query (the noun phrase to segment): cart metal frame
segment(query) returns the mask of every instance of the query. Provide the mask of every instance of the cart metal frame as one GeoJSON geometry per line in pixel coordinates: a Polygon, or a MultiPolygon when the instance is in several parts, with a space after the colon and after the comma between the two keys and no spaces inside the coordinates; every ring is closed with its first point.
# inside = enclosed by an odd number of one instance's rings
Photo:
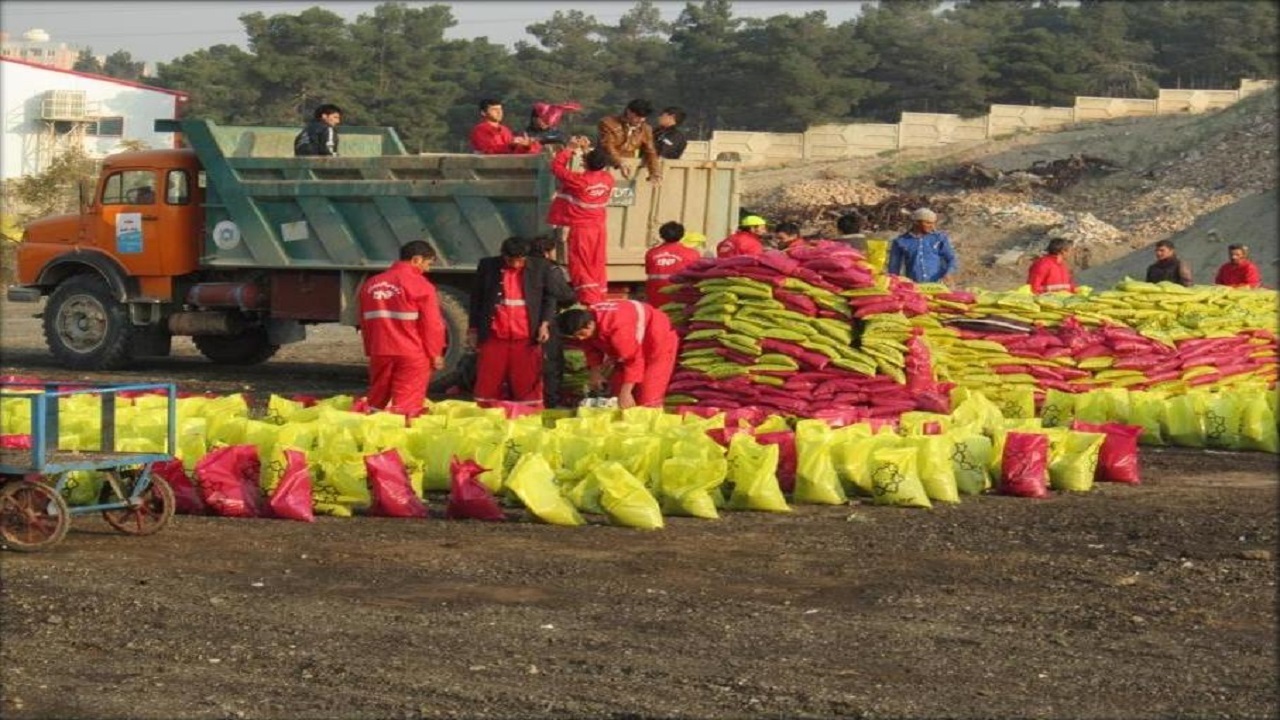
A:
{"type": "Polygon", "coordinates": [[[54,546],[65,537],[72,516],[100,512],[115,529],[127,534],[148,535],[163,529],[174,513],[174,500],[171,488],[162,478],[152,475],[152,464],[172,460],[176,446],[176,387],[171,383],[123,384],[100,385],[51,382],[0,382],[0,400],[22,399],[30,402],[30,449],[0,448],[0,542],[17,551],[38,551],[54,546]],[[165,452],[123,452],[116,449],[116,410],[121,393],[150,394],[162,392],[166,395],[167,431],[165,452]],[[101,420],[96,452],[60,448],[60,399],[85,394],[101,396],[101,420]],[[105,480],[97,504],[68,507],[63,495],[73,470],[101,471],[105,480]]]}

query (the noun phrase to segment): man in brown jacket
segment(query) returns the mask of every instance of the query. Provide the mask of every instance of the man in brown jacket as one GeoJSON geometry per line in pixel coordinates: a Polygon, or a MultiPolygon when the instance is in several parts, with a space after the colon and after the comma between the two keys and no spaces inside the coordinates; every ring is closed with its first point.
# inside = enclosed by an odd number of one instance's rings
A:
{"type": "Polygon", "coordinates": [[[612,167],[619,169],[624,178],[630,179],[632,171],[630,165],[621,161],[636,157],[637,151],[642,156],[650,182],[656,183],[661,181],[661,169],[652,129],[646,121],[653,111],[653,106],[648,100],[636,99],[629,103],[621,115],[604,117],[598,124],[598,145],[609,159],[612,167]]]}

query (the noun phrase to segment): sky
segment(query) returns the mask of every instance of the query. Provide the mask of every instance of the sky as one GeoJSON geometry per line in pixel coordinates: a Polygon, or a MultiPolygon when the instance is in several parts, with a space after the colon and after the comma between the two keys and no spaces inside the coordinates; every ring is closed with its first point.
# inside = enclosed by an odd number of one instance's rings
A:
{"type": "MultiPolygon", "coordinates": [[[[0,27],[14,40],[33,27],[46,31],[53,41],[90,49],[101,57],[120,49],[127,50],[135,61],[167,62],[189,53],[218,44],[232,44],[245,48],[245,36],[238,16],[251,12],[296,14],[317,4],[351,21],[363,13],[370,13],[381,2],[333,2],[229,1],[107,2],[6,0],[0,4],[0,27]]],[[[520,40],[534,41],[524,30],[528,25],[549,19],[555,11],[579,10],[611,25],[635,5],[633,1],[561,2],[460,1],[441,0],[437,2],[406,2],[409,7],[424,7],[435,4],[449,5],[458,24],[446,33],[446,37],[460,39],[481,37],[509,46],[520,40]]],[[[833,25],[856,17],[862,3],[849,0],[800,2],[736,0],[732,5],[734,17],[769,17],[782,14],[797,15],[822,10],[833,25]]],[[[687,2],[659,0],[655,3],[666,21],[675,21],[687,2]]]]}

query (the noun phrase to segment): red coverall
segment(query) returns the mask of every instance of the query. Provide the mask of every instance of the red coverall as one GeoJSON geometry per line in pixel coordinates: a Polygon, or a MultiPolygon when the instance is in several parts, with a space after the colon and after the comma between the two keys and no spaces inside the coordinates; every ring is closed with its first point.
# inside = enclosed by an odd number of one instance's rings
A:
{"type": "Polygon", "coordinates": [[[616,365],[611,381],[612,392],[616,395],[623,383],[634,383],[633,396],[638,406],[661,407],[673,372],[678,349],[678,337],[666,315],[649,304],[632,300],[611,300],[594,304],[589,308],[596,324],[596,333],[582,345],[588,368],[600,367],[606,357],[615,361],[616,365]]]}
{"type": "Polygon", "coordinates": [[[552,172],[559,181],[559,189],[554,198],[548,213],[548,224],[568,227],[568,267],[571,283],[580,302],[587,305],[603,300],[607,286],[607,206],[615,184],[614,177],[609,170],[574,172],[568,166],[573,154],[573,148],[565,148],[556,155],[551,164],[552,172]]]}
{"type": "Polygon", "coordinates": [[[523,290],[523,273],[526,268],[504,267],[501,272],[502,282],[502,299],[495,309],[490,332],[477,351],[476,379],[473,389],[474,400],[482,407],[493,407],[503,400],[502,385],[505,379],[509,385],[511,401],[541,409],[543,404],[542,370],[543,348],[532,340],[538,329],[530,326],[523,290]]]}
{"type": "Polygon", "coordinates": [[[730,257],[742,255],[758,255],[764,253],[764,246],[756,234],[748,230],[739,229],[719,243],[716,248],[717,257],[730,257]]]}
{"type": "Polygon", "coordinates": [[[1215,284],[1236,287],[1258,288],[1261,283],[1260,273],[1256,265],[1247,259],[1241,263],[1227,262],[1219,268],[1215,278],[1215,284]]]}
{"type": "Polygon", "coordinates": [[[483,154],[529,154],[541,152],[541,145],[536,141],[532,141],[527,145],[518,145],[514,143],[514,136],[511,130],[502,124],[488,121],[482,121],[474,127],[470,134],[470,144],[475,152],[483,154]]]}
{"type": "Polygon", "coordinates": [[[645,258],[645,266],[647,277],[645,288],[645,300],[656,308],[668,302],[669,298],[661,293],[662,289],[672,284],[670,278],[701,257],[701,253],[696,249],[685,246],[678,241],[666,242],[647,251],[645,258]]]}
{"type": "Polygon", "coordinates": [[[368,402],[370,406],[412,416],[422,412],[434,359],[443,357],[445,348],[445,328],[435,288],[429,280],[408,261],[397,261],[385,272],[372,276],[362,285],[359,295],[362,339],[366,355],[370,358],[368,402]]]}
{"type": "Polygon", "coordinates": [[[1070,270],[1060,256],[1047,254],[1036,259],[1029,268],[1028,277],[1028,283],[1033,293],[1037,294],[1060,291],[1075,292],[1076,288],[1072,279],[1070,270]]]}

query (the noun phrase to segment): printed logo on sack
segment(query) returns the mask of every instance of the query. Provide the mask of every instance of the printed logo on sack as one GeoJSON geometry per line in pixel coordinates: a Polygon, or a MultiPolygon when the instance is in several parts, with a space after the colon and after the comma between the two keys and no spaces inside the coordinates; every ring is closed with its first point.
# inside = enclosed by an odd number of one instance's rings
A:
{"type": "Polygon", "coordinates": [[[390,299],[403,293],[403,290],[398,285],[385,281],[380,281],[370,286],[367,291],[370,296],[376,300],[383,301],[390,299]]]}

